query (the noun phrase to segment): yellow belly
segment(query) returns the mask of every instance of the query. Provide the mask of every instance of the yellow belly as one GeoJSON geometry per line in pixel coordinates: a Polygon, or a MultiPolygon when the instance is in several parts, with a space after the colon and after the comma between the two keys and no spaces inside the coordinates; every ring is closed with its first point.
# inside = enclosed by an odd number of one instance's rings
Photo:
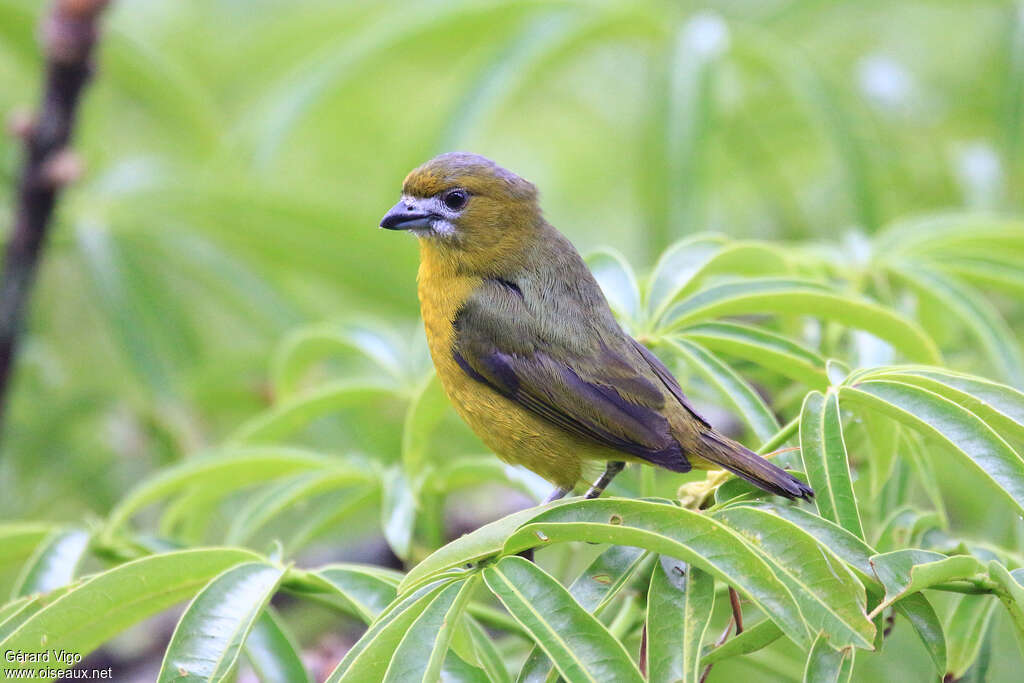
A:
{"type": "Polygon", "coordinates": [[[453,321],[461,305],[481,281],[475,277],[441,275],[425,260],[420,269],[419,293],[428,344],[438,376],[457,413],[495,454],[507,463],[522,465],[558,486],[571,488],[581,479],[585,460],[624,460],[633,459],[567,432],[502,396],[485,385],[469,377],[456,363],[452,351],[454,336],[453,321]]]}

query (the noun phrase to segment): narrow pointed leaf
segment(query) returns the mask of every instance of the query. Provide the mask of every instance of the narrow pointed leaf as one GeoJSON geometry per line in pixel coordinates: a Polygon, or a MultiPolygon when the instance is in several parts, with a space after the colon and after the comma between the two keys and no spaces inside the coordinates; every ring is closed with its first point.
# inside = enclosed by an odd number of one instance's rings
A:
{"type": "Polygon", "coordinates": [[[840,399],[854,401],[883,413],[925,434],[935,436],[952,447],[955,453],[964,456],[965,460],[983,473],[988,481],[1013,504],[1018,511],[1024,513],[1024,459],[988,425],[972,412],[939,395],[917,386],[885,380],[866,380],[853,387],[843,387],[840,391],[840,399]]]}
{"type": "Polygon", "coordinates": [[[850,644],[871,650],[876,628],[865,613],[866,599],[865,589],[843,562],[796,525],[766,511],[747,506],[737,506],[718,511],[713,516],[740,534],[747,542],[770,562],[776,574],[790,589],[800,607],[803,617],[813,632],[823,631],[834,646],[844,647],[850,644]]]}
{"type": "Polygon", "coordinates": [[[429,681],[438,680],[453,633],[479,580],[479,575],[474,575],[463,581],[453,583],[443,589],[414,621],[395,650],[384,679],[385,683],[399,683],[403,681],[429,681]]]}
{"type": "Polygon", "coordinates": [[[382,681],[395,649],[413,623],[439,593],[452,583],[452,579],[444,579],[427,584],[394,602],[369,628],[344,657],[327,679],[327,683],[337,683],[341,681],[366,681],[376,683],[382,681]]]}
{"type": "Polygon", "coordinates": [[[702,642],[710,622],[715,598],[713,576],[672,558],[663,557],[654,567],[647,598],[647,673],[650,681],[681,681],[685,683],[698,683],[701,673],[702,642]]]}
{"type": "Polygon", "coordinates": [[[767,441],[779,431],[780,427],[774,415],[754,389],[731,368],[707,350],[696,344],[685,339],[677,339],[667,338],[665,341],[672,350],[684,358],[686,362],[717,390],[721,398],[738,413],[760,441],[767,441]]]}
{"type": "Polygon", "coordinates": [[[775,622],[769,619],[765,619],[747,628],[740,634],[726,640],[722,645],[711,648],[700,660],[701,667],[705,667],[727,658],[751,653],[763,649],[785,635],[775,622]]]}
{"type": "Polygon", "coordinates": [[[978,658],[989,627],[994,609],[998,603],[992,596],[982,595],[961,595],[945,626],[948,651],[947,674],[953,680],[961,679],[978,658]]]}
{"type": "Polygon", "coordinates": [[[906,595],[897,601],[894,606],[896,610],[910,622],[935,665],[936,676],[942,676],[946,670],[947,652],[945,634],[942,624],[933,606],[924,593],[919,592],[906,595]]]}
{"type": "Polygon", "coordinates": [[[245,653],[261,683],[311,683],[311,679],[300,658],[298,646],[287,632],[272,608],[267,606],[259,616],[245,642],[245,653]]]}
{"type": "MultiPolygon", "coordinates": [[[[259,556],[246,551],[234,549],[209,548],[174,552],[150,556],[124,564],[97,575],[79,584],[36,613],[0,642],[0,649],[31,651],[43,642],[49,647],[86,655],[118,633],[154,614],[194,595],[212,578],[231,566],[260,560],[259,556]]],[[[54,664],[24,664],[22,668],[37,669],[54,664]]]]}
{"type": "Polygon", "coordinates": [[[241,564],[229,569],[211,581],[195,598],[180,619],[165,653],[158,680],[162,683],[173,681],[184,681],[191,683],[222,681],[228,678],[234,667],[244,643],[260,614],[276,590],[284,574],[284,569],[260,562],[241,564]]]}
{"type": "Polygon", "coordinates": [[[571,502],[540,514],[509,537],[504,548],[504,554],[512,554],[536,545],[573,540],[636,546],[683,560],[734,586],[775,620],[796,643],[809,644],[810,638],[796,602],[788,587],[776,577],[771,564],[749,547],[743,538],[723,524],[703,514],[667,504],[621,499],[597,499],[571,502]]]}
{"type": "Polygon", "coordinates": [[[801,457],[808,480],[815,493],[815,502],[821,516],[838,524],[863,539],[863,529],[853,487],[839,407],[838,396],[833,390],[824,395],[812,391],[805,399],[801,412],[800,435],[801,457]]]}
{"type": "Polygon", "coordinates": [[[11,597],[18,597],[38,593],[44,593],[71,583],[80,562],[87,550],[90,538],[89,532],[79,529],[70,529],[56,532],[43,541],[25,566],[11,597]]]}
{"type": "Polygon", "coordinates": [[[512,556],[484,569],[483,576],[487,585],[516,619],[529,631],[535,642],[543,648],[568,683],[609,681],[640,682],[644,680],[623,647],[601,623],[574,601],[568,591],[553,578],[535,565],[522,558],[512,556]]]}
{"type": "Polygon", "coordinates": [[[808,654],[803,679],[804,683],[846,683],[850,678],[854,653],[852,648],[835,649],[824,635],[819,635],[808,654]]]}
{"type": "Polygon", "coordinates": [[[885,598],[876,608],[876,612],[905,596],[937,584],[960,579],[971,579],[983,569],[977,559],[968,555],[946,556],[930,551],[915,549],[905,549],[877,555],[871,559],[871,564],[878,578],[885,588],[885,598]]]}

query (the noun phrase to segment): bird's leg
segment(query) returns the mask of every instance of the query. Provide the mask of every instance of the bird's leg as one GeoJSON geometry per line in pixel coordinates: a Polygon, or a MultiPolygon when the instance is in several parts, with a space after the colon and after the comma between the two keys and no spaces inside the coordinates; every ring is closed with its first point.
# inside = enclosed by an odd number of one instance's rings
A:
{"type": "Polygon", "coordinates": [[[592,499],[600,497],[606,488],[611,482],[624,468],[626,463],[622,461],[609,461],[604,472],[597,481],[588,491],[585,495],[585,499],[592,499]]]}
{"type": "Polygon", "coordinates": [[[552,502],[560,499],[564,497],[571,492],[571,488],[557,487],[556,486],[543,502],[544,504],[552,502]]]}

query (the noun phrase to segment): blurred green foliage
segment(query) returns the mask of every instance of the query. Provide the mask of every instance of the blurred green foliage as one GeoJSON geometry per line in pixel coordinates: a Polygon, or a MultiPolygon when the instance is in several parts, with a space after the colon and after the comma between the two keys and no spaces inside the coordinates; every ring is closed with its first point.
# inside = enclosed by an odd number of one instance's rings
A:
{"type": "MultiPolygon", "coordinates": [[[[733,0],[710,4],[661,1],[299,2],[127,0],[113,4],[75,143],[88,171],[63,201],[36,291],[0,456],[0,519],[90,520],[94,560],[118,561],[177,545],[224,543],[261,550],[281,538],[278,562],[329,536],[333,547],[382,533],[398,556],[415,561],[445,542],[447,532],[509,511],[492,507],[494,485],[537,497],[544,485],[495,461],[451,413],[431,377],[416,315],[414,242],[374,228],[408,170],[441,150],[464,149],[487,155],[539,184],[546,214],[589,258],[623,323],[673,363],[686,389],[758,442],[798,415],[809,392],[843,384],[848,371],[908,362],[938,363],[1023,388],[1020,223],[1024,189],[1024,5],[997,1],[842,2],[733,0]],[[158,500],[169,505],[138,520],[144,532],[119,533],[136,514],[158,500]]],[[[945,551],[978,538],[1016,553],[1021,525],[983,489],[959,485],[974,475],[964,459],[928,460],[933,445],[867,417],[845,417],[862,516],[879,553],[919,546],[945,551]]],[[[0,0],[0,112],[33,105],[41,68],[34,36],[42,4],[29,0],[0,0]]],[[[85,549],[81,530],[52,537],[43,522],[8,537],[10,557],[25,560],[37,546],[75,559],[43,584],[4,566],[16,588],[51,589],[87,572],[74,567],[85,549]]],[[[210,555],[189,569],[200,582],[243,560],[236,580],[265,581],[252,599],[259,605],[280,586],[309,591],[311,580],[264,572],[250,557],[210,555]]],[[[785,638],[772,648],[716,666],[716,673],[762,670],[767,677],[800,677],[806,657],[785,638]]],[[[929,661],[923,647],[901,660],[889,646],[883,658],[858,657],[857,675],[911,676],[929,661]]],[[[8,216],[21,149],[10,138],[0,140],[0,214],[8,216]]],[[[682,479],[629,472],[616,493],[672,496],[682,479]]],[[[347,610],[367,620],[395,596],[396,576],[374,573],[375,609],[347,610]]],[[[940,611],[987,624],[992,610],[938,599],[940,611]]],[[[253,633],[281,645],[276,615],[265,611],[253,633]]],[[[1003,617],[990,632],[1000,648],[1013,646],[1003,617]]],[[[567,556],[552,573],[563,579],[585,568],[567,556]]],[[[950,666],[974,663],[976,651],[950,651],[950,666]]],[[[457,633],[452,650],[466,655],[470,633],[457,633]]]]}

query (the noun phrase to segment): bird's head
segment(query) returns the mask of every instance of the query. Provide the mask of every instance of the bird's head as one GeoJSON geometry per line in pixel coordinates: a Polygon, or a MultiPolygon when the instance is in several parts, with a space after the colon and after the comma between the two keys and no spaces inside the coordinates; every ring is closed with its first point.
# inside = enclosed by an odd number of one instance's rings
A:
{"type": "Polygon", "coordinates": [[[408,230],[419,238],[424,249],[431,250],[450,259],[473,261],[484,261],[509,255],[518,246],[529,240],[530,233],[542,221],[534,185],[482,156],[465,153],[447,153],[434,158],[411,172],[404,181],[401,200],[381,219],[380,227],[393,230],[408,230]]]}

